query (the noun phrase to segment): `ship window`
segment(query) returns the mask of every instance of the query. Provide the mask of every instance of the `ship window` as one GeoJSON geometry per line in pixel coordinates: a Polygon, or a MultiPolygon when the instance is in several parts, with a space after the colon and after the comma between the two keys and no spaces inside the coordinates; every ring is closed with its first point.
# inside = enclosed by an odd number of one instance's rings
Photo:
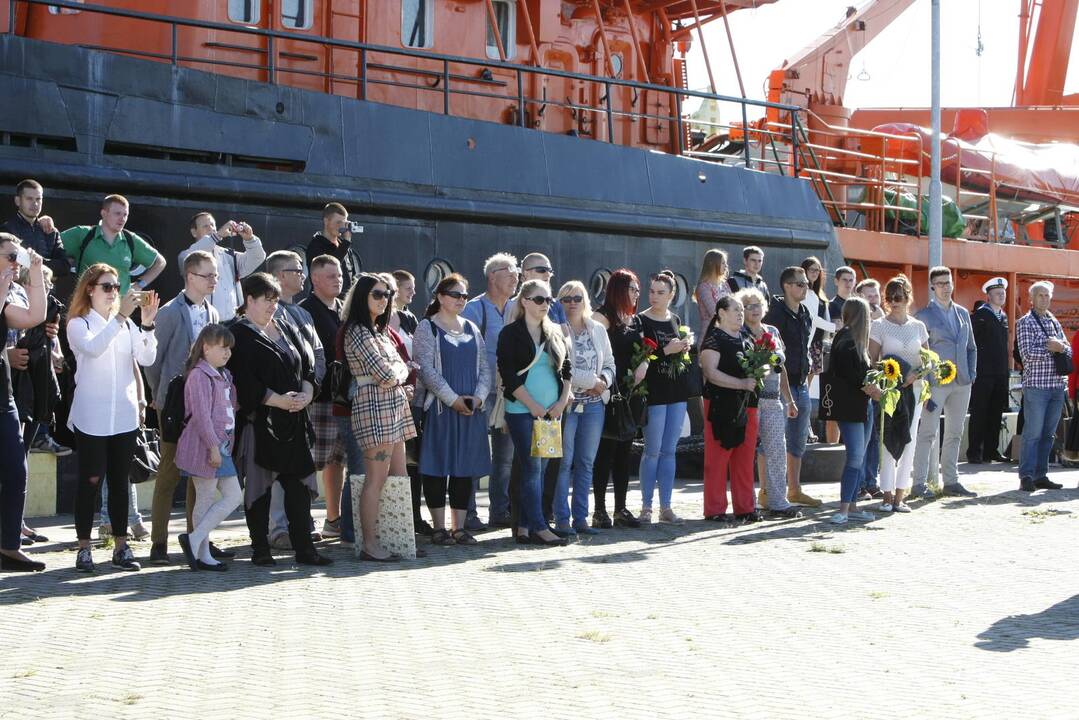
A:
{"type": "Polygon", "coordinates": [[[248,24],[257,24],[260,20],[260,0],[228,0],[228,19],[232,22],[248,24]]]}
{"type": "Polygon", "coordinates": [[[308,29],[312,27],[312,10],[313,0],[283,0],[281,6],[282,24],[285,28],[292,29],[308,29]]]}
{"type": "Polygon", "coordinates": [[[440,282],[446,277],[454,272],[452,265],[446,260],[436,257],[428,263],[423,276],[425,285],[430,296],[434,295],[435,290],[440,282]]]}
{"type": "MultiPolygon", "coordinates": [[[[48,12],[53,15],[72,15],[81,12],[80,10],[71,8],[64,8],[57,6],[48,6],[48,12]]],[[[80,3],[84,3],[84,0],[72,0],[75,2],[80,3]]]]}
{"type": "MultiPolygon", "coordinates": [[[[493,0],[494,13],[499,33],[507,59],[514,57],[516,44],[514,31],[516,27],[515,9],[513,3],[509,0],[493,0]]],[[[488,17],[486,25],[487,29],[486,52],[489,59],[500,59],[497,42],[488,17]]]]}
{"type": "Polygon", "coordinates": [[[402,0],[402,45],[406,47],[429,48],[433,47],[433,0],[402,0]]]}

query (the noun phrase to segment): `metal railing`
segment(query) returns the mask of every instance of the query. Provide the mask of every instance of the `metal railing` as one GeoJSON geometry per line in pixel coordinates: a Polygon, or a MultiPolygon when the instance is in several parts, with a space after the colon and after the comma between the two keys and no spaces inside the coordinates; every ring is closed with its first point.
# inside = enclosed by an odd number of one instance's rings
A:
{"type": "MultiPolygon", "coordinates": [[[[16,33],[17,6],[43,6],[167,25],[172,43],[167,53],[120,47],[82,45],[88,48],[162,61],[175,65],[186,64],[264,72],[267,83],[281,85],[281,76],[290,75],[357,84],[357,99],[368,100],[370,85],[397,87],[442,94],[442,113],[451,115],[451,98],[457,95],[517,102],[514,123],[526,129],[531,107],[541,116],[548,107],[563,108],[572,114],[585,112],[606,118],[606,141],[615,144],[615,118],[665,124],[671,127],[669,151],[679,155],[688,154],[685,139],[686,122],[682,115],[683,99],[692,98],[739,105],[744,124],[748,119],[748,107],[780,110],[792,119],[786,139],[794,149],[799,146],[799,107],[746,98],[728,96],[618,78],[596,76],[482,58],[446,55],[412,48],[399,48],[237,24],[230,24],[79,3],[68,0],[11,0],[9,4],[8,33],[16,33]],[[179,28],[192,28],[257,37],[266,43],[264,48],[215,44],[222,49],[255,51],[267,59],[252,63],[180,54],[179,28]],[[358,53],[358,70],[356,75],[283,66],[278,57],[294,58],[297,53],[282,53],[279,46],[287,41],[358,53]],[[526,79],[538,77],[567,79],[602,89],[599,106],[545,97],[531,97],[526,92],[526,79]],[[642,92],[667,95],[672,114],[642,112],[632,109],[642,92]],[[438,70],[387,64],[386,56],[428,61],[438,70]],[[626,108],[618,106],[614,89],[630,89],[634,98],[626,108]],[[416,77],[416,83],[372,76],[372,71],[416,77]],[[475,88],[477,84],[482,88],[514,85],[515,93],[505,94],[475,88]],[[515,82],[508,83],[493,79],[492,70],[510,73],[515,82]],[[478,69],[476,77],[450,71],[455,65],[478,69]],[[373,53],[380,62],[371,62],[373,53]]],[[[792,153],[781,171],[799,177],[799,153],[792,153]]],[[[742,152],[745,167],[753,166],[748,142],[742,152]]],[[[663,147],[668,144],[624,141],[626,145],[663,147]]]]}

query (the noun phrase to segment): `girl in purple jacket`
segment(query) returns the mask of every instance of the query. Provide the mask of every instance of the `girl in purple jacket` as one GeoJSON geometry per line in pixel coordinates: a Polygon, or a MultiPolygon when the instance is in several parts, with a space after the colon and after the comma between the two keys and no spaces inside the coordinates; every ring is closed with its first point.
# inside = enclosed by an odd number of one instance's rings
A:
{"type": "Polygon", "coordinates": [[[193,530],[188,534],[181,534],[178,539],[191,570],[227,570],[227,565],[213,559],[209,550],[209,534],[241,503],[242,495],[232,458],[233,432],[238,401],[236,389],[226,365],[231,355],[234,338],[229,329],[219,324],[209,324],[203,328],[193,346],[185,368],[185,386],[184,391],[186,424],[178,441],[175,461],[178,468],[190,475],[195,486],[196,494],[192,515],[193,530]],[[215,502],[216,491],[222,496],[215,502]]]}

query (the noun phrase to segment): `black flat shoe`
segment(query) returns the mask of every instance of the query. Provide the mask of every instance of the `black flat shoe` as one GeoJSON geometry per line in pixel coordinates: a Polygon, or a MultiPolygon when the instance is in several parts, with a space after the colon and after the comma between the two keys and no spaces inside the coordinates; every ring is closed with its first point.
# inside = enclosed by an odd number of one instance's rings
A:
{"type": "Polygon", "coordinates": [[[32,541],[36,543],[41,543],[48,542],[48,538],[42,535],[31,529],[28,532],[23,530],[22,535],[24,538],[28,538],[32,541]]]}
{"type": "Polygon", "coordinates": [[[610,516],[604,511],[593,513],[590,527],[597,529],[611,529],[613,526],[613,522],[610,516]]]}
{"type": "Polygon", "coordinates": [[[567,538],[556,537],[550,540],[546,540],[538,535],[530,535],[530,543],[534,545],[538,545],[550,547],[561,546],[566,546],[568,542],[567,538]]]}
{"type": "Polygon", "coordinates": [[[178,536],[178,540],[185,558],[191,570],[197,570],[199,569],[197,560],[193,553],[190,543],[189,535],[185,533],[178,536]]]}
{"type": "Polygon", "coordinates": [[[359,557],[361,561],[366,561],[386,563],[390,563],[397,562],[398,558],[394,555],[390,555],[384,558],[379,558],[372,555],[363,550],[361,550],[359,557]]]}
{"type": "Polygon", "coordinates": [[[197,560],[198,569],[204,571],[211,571],[222,572],[228,570],[228,565],[221,563],[210,564],[200,560],[197,560]]]}
{"type": "Polygon", "coordinates": [[[1033,484],[1036,489],[1042,489],[1053,490],[1062,489],[1064,485],[1051,481],[1046,477],[1042,477],[1034,480],[1033,484]]]}
{"type": "Polygon", "coordinates": [[[40,572],[45,570],[45,563],[41,562],[10,557],[6,555],[0,555],[0,570],[8,572],[40,572]]]}
{"type": "Polygon", "coordinates": [[[251,562],[253,565],[267,567],[277,565],[275,558],[268,552],[262,553],[257,552],[252,555],[251,562]]]}
{"type": "Polygon", "coordinates": [[[212,558],[218,560],[235,558],[236,554],[234,551],[227,550],[219,548],[211,542],[209,545],[209,550],[212,558]]]}
{"type": "Polygon", "coordinates": [[[20,539],[20,545],[24,547],[33,545],[35,541],[31,538],[23,535],[20,539]]]}
{"type": "Polygon", "coordinates": [[[1034,492],[1036,489],[1035,484],[1032,478],[1026,477],[1020,477],[1020,490],[1027,492],[1034,492]]]}
{"type": "Polygon", "coordinates": [[[531,539],[530,535],[525,535],[519,534],[515,536],[516,543],[524,545],[531,544],[531,539]]]}
{"type": "Polygon", "coordinates": [[[297,555],[295,559],[296,564],[315,566],[325,566],[330,565],[334,562],[332,559],[316,552],[310,555],[297,555]]]}
{"type": "Polygon", "coordinates": [[[613,521],[613,526],[618,527],[635,529],[642,527],[640,522],[628,509],[624,509],[616,511],[613,521]]]}
{"type": "Polygon", "coordinates": [[[157,566],[166,566],[170,564],[170,560],[168,556],[167,547],[166,543],[156,543],[152,543],[149,559],[150,564],[157,566]]]}

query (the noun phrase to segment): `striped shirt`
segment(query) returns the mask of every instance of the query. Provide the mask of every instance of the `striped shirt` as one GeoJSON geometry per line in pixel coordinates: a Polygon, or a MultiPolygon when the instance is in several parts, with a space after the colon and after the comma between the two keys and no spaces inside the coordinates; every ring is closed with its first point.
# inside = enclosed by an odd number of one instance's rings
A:
{"type": "Polygon", "coordinates": [[[1064,353],[1070,357],[1072,353],[1070,345],[1065,338],[1062,327],[1051,313],[1047,312],[1040,318],[1031,310],[1016,323],[1016,338],[1023,364],[1022,384],[1027,388],[1053,389],[1067,387],[1067,375],[1057,375],[1052,354],[1046,348],[1046,340],[1051,337],[1059,340],[1064,345],[1064,353]]]}

